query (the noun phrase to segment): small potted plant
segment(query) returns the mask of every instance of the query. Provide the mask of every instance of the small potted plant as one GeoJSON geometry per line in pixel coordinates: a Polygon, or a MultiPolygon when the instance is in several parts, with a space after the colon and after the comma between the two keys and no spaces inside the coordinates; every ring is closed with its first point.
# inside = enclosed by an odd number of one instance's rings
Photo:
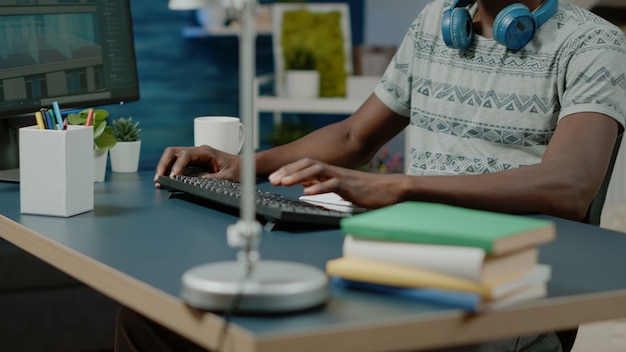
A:
{"type": "Polygon", "coordinates": [[[109,116],[109,111],[102,109],[93,109],[89,108],[76,113],[72,113],[68,114],[67,119],[68,123],[74,125],[84,125],[93,126],[94,132],[94,182],[100,182],[104,181],[109,149],[113,148],[117,142],[114,136],[112,127],[107,125],[107,119],[109,116]]]}
{"type": "Polygon", "coordinates": [[[311,98],[319,96],[320,78],[320,74],[316,66],[316,60],[314,51],[303,45],[291,48],[292,50],[285,52],[285,88],[286,93],[289,97],[300,98],[311,98]]]}
{"type": "Polygon", "coordinates": [[[110,150],[111,158],[111,167],[113,172],[127,173],[132,172],[137,172],[138,168],[141,146],[139,122],[133,122],[132,117],[125,118],[121,117],[112,121],[113,129],[113,134],[117,142],[114,148],[110,150]]]}

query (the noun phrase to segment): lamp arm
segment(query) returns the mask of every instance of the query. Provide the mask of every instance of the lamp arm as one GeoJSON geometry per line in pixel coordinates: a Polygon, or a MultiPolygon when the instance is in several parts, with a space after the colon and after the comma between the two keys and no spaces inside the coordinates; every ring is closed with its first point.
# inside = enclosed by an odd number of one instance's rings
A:
{"type": "Polygon", "coordinates": [[[255,202],[256,171],[253,142],[254,138],[253,131],[253,102],[256,50],[256,0],[237,0],[236,8],[240,13],[240,20],[241,30],[239,35],[240,107],[240,114],[245,130],[245,142],[243,146],[240,178],[243,189],[240,210],[240,221],[228,229],[229,244],[239,247],[240,251],[239,258],[243,260],[245,267],[252,268],[259,258],[258,247],[262,228],[256,219],[255,202]]]}

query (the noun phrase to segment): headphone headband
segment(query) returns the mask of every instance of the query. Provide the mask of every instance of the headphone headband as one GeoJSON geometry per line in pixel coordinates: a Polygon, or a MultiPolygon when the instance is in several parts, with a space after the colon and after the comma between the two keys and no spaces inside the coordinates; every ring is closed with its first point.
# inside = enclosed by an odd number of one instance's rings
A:
{"type": "Polygon", "coordinates": [[[532,12],[533,16],[536,20],[537,28],[543,25],[555,15],[558,8],[558,0],[544,0],[536,10],[532,12]]]}
{"type": "MultiPolygon", "coordinates": [[[[505,7],[496,17],[493,24],[493,36],[496,41],[504,45],[511,50],[519,50],[532,40],[536,30],[554,16],[558,7],[558,0],[544,0],[540,6],[532,12],[523,4],[517,3],[505,7]]],[[[455,0],[449,8],[444,11],[442,19],[442,35],[447,46],[462,50],[469,48],[473,39],[473,27],[472,18],[477,7],[476,0],[455,0]]]]}

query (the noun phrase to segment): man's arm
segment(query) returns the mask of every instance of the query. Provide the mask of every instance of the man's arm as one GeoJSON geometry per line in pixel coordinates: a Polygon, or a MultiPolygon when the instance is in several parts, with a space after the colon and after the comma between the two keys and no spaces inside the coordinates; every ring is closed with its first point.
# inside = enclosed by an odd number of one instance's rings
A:
{"type": "Polygon", "coordinates": [[[585,215],[590,204],[601,185],[608,166],[619,128],[616,121],[605,115],[590,113],[580,113],[565,117],[559,124],[541,162],[537,164],[506,171],[474,176],[447,177],[437,177],[414,180],[408,184],[409,193],[408,198],[414,198],[517,214],[540,213],[580,221],[585,215]]]}
{"type": "Polygon", "coordinates": [[[303,158],[308,158],[341,167],[356,168],[367,164],[381,147],[405,128],[409,122],[409,118],[396,114],[380,101],[376,95],[372,94],[354,114],[346,119],[319,129],[291,143],[258,153],[256,157],[257,175],[266,176],[287,164],[303,158]]]}
{"type": "MultiPolygon", "coordinates": [[[[265,151],[256,154],[257,176],[266,176],[277,169],[287,164],[303,158],[311,158],[335,165],[352,168],[366,164],[385,143],[401,131],[409,122],[408,118],[396,114],[384,105],[373,93],[354,114],[346,119],[319,129],[291,143],[265,151]]],[[[170,176],[183,173],[187,166],[197,166],[207,170],[204,176],[239,181],[240,164],[241,160],[238,156],[222,152],[207,146],[199,147],[169,147],[165,149],[156,168],[154,183],[158,182],[158,176],[170,176]]]]}
{"type": "Polygon", "coordinates": [[[560,122],[541,162],[537,164],[510,170],[478,175],[434,176],[377,175],[339,168],[309,159],[303,159],[281,168],[270,176],[271,183],[278,185],[290,185],[301,183],[306,185],[305,192],[309,194],[336,192],[352,202],[366,207],[375,208],[407,200],[429,201],[514,214],[546,214],[574,220],[581,220],[601,184],[607,169],[619,128],[618,123],[610,117],[595,113],[578,113],[566,117],[560,122]]]}

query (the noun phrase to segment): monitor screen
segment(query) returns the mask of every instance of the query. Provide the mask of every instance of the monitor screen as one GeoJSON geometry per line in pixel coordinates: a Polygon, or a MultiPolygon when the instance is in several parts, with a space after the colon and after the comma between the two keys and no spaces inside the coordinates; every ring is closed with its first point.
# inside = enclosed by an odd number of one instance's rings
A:
{"type": "Polygon", "coordinates": [[[42,107],[50,107],[53,101],[57,101],[62,109],[93,106],[138,100],[139,92],[129,0],[33,0],[29,1],[11,0],[0,0],[0,116],[13,116],[20,113],[32,113],[42,107]]]}
{"type": "Polygon", "coordinates": [[[139,99],[139,92],[130,4],[130,0],[0,0],[0,170],[18,166],[12,161],[17,159],[16,127],[33,122],[34,112],[42,108],[50,108],[55,100],[63,110],[135,101],[139,99]]]}

